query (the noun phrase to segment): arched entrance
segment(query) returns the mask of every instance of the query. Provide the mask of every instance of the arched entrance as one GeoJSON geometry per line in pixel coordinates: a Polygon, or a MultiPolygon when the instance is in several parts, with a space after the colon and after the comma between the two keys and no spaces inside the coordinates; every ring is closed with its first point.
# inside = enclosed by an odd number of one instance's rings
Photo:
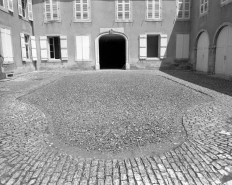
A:
{"type": "Polygon", "coordinates": [[[196,69],[197,71],[208,72],[208,66],[209,50],[209,38],[207,32],[203,31],[200,35],[197,42],[197,56],[196,69]]]}
{"type": "Polygon", "coordinates": [[[128,53],[128,40],[127,36],[123,33],[110,30],[109,32],[105,32],[98,35],[98,36],[95,40],[96,68],[96,70],[103,69],[130,69],[128,53]]]}
{"type": "Polygon", "coordinates": [[[225,26],[220,30],[217,38],[216,47],[216,52],[215,69],[215,74],[230,75],[231,77],[232,73],[232,26],[228,25],[226,26],[225,26]]]}
{"type": "Polygon", "coordinates": [[[99,57],[100,69],[123,69],[125,68],[126,60],[126,41],[124,37],[120,35],[114,34],[109,34],[102,36],[99,40],[99,57]]]}

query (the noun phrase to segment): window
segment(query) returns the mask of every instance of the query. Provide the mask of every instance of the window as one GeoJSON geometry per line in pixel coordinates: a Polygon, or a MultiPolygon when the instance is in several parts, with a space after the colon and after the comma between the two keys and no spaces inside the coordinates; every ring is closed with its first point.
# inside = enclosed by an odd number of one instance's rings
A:
{"type": "Polygon", "coordinates": [[[204,14],[208,12],[208,0],[200,0],[200,15],[204,14]]]}
{"type": "Polygon", "coordinates": [[[91,17],[90,19],[90,0],[74,0],[74,17],[75,21],[78,21],[82,22],[86,21],[90,21],[91,17]]]}
{"type": "Polygon", "coordinates": [[[26,34],[22,33],[20,34],[21,38],[21,45],[22,57],[22,61],[29,61],[31,58],[31,53],[32,55],[31,51],[30,36],[26,34]]]}
{"type": "Polygon", "coordinates": [[[146,3],[147,10],[146,13],[147,17],[146,15],[147,20],[160,20],[161,18],[161,0],[147,0],[146,3]]]}
{"type": "MultiPolygon", "coordinates": [[[[56,59],[64,60],[68,60],[67,36],[48,36],[50,37],[44,36],[40,36],[40,42],[41,56],[41,60],[58,60],[56,59]]],[[[36,52],[35,40],[34,42],[34,44],[33,43],[32,45],[32,49],[34,48],[34,58],[37,58],[36,52]],[[33,48],[33,44],[34,46],[33,48]]],[[[32,57],[33,55],[33,50],[32,51],[32,57]]],[[[34,40],[36,39],[34,37],[34,40]]]]}
{"type": "Polygon", "coordinates": [[[27,0],[21,0],[22,2],[22,15],[25,19],[27,16],[27,0]]]}
{"type": "Polygon", "coordinates": [[[33,21],[33,17],[32,6],[32,0],[18,0],[18,9],[19,15],[26,19],[28,18],[29,20],[33,21]]]}
{"type": "Polygon", "coordinates": [[[61,50],[60,45],[60,38],[58,37],[50,37],[49,39],[48,37],[49,45],[49,55],[50,53],[49,58],[52,59],[59,59],[61,58],[60,55],[61,50]]]}
{"type": "Polygon", "coordinates": [[[177,0],[177,19],[189,19],[190,17],[190,4],[191,4],[190,0],[177,0]]]}
{"type": "Polygon", "coordinates": [[[116,0],[116,21],[121,22],[119,21],[124,22],[132,21],[131,8],[132,4],[131,6],[131,0],[116,0]]]}
{"type": "Polygon", "coordinates": [[[76,60],[79,61],[87,61],[89,60],[90,46],[90,41],[89,36],[76,36],[76,60]]]}
{"type": "Polygon", "coordinates": [[[59,1],[57,0],[45,0],[45,21],[55,21],[60,20],[60,14],[59,1]]]}
{"type": "Polygon", "coordinates": [[[177,34],[176,39],[176,58],[179,59],[187,59],[189,56],[189,34],[177,34]]]}
{"type": "Polygon", "coordinates": [[[5,8],[5,4],[4,0],[0,0],[0,7],[1,7],[5,8]]]}
{"type": "Polygon", "coordinates": [[[221,4],[224,5],[229,3],[232,2],[232,0],[221,0],[221,4]]]}
{"type": "Polygon", "coordinates": [[[29,37],[30,39],[29,35],[26,35],[24,36],[25,40],[25,44],[26,54],[26,58],[29,59],[30,59],[30,44],[29,39],[30,41],[29,37]]]}
{"type": "Polygon", "coordinates": [[[140,59],[144,60],[148,59],[160,58],[164,58],[166,57],[167,41],[167,35],[165,34],[151,34],[153,33],[149,34],[140,35],[139,42],[140,42],[139,45],[140,46],[139,51],[139,55],[140,59]]]}
{"type": "Polygon", "coordinates": [[[1,46],[2,50],[2,54],[4,58],[4,63],[13,63],[13,53],[12,46],[11,31],[7,29],[3,28],[0,28],[0,43],[2,47],[1,46]]]}

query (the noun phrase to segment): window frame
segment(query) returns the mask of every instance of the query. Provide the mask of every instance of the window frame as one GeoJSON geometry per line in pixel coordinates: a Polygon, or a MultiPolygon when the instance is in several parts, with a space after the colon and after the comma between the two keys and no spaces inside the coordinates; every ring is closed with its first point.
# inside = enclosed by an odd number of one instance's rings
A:
{"type": "Polygon", "coordinates": [[[202,16],[208,13],[209,9],[209,0],[199,0],[200,2],[199,10],[200,14],[198,15],[202,16]],[[205,12],[205,7],[207,3],[207,9],[205,12]],[[201,12],[201,8],[203,5],[203,12],[201,12]],[[201,1],[205,1],[204,2],[202,5],[201,1]]]}
{"type": "Polygon", "coordinates": [[[153,11],[152,9],[153,13],[153,17],[152,18],[148,18],[148,0],[146,0],[145,3],[146,10],[145,15],[145,20],[149,22],[149,21],[153,22],[152,21],[156,22],[154,21],[162,21],[162,4],[163,0],[159,0],[160,6],[159,4],[160,10],[160,17],[159,18],[155,18],[154,14],[155,15],[154,5],[155,7],[155,0],[152,0],[153,4],[152,7],[153,5],[153,11]]]}
{"type": "Polygon", "coordinates": [[[61,22],[60,6],[60,1],[58,0],[56,0],[57,2],[57,14],[58,18],[56,19],[54,19],[53,9],[52,5],[53,7],[53,2],[54,0],[49,0],[50,8],[50,13],[52,18],[51,20],[47,20],[47,15],[45,15],[49,12],[46,11],[46,0],[44,0],[44,23],[57,22],[61,22]]]}
{"type": "Polygon", "coordinates": [[[25,60],[31,60],[31,48],[30,39],[30,35],[26,34],[24,34],[25,47],[26,51],[26,57],[28,53],[28,58],[25,60]],[[28,37],[28,42],[26,42],[26,37],[28,37]],[[28,47],[28,52],[27,50],[28,47]]]}
{"type": "Polygon", "coordinates": [[[56,53],[55,48],[55,42],[54,38],[57,37],[59,40],[60,43],[60,36],[54,35],[55,36],[50,35],[48,36],[47,37],[47,44],[48,48],[47,46],[48,57],[48,61],[61,61],[61,47],[59,44],[60,55],[59,53],[60,58],[56,59],[58,58],[55,58],[56,54],[55,56],[56,53]],[[50,43],[50,39],[53,38],[53,46],[54,52],[53,50],[54,56],[54,58],[51,58],[50,43]]]}
{"type": "Polygon", "coordinates": [[[27,0],[21,0],[22,8],[22,18],[28,20],[28,10],[27,5],[28,7],[27,3],[27,0]],[[23,15],[23,11],[24,13],[26,15],[23,15]],[[23,5],[24,5],[24,6],[23,7],[23,5]]]}
{"type": "Polygon", "coordinates": [[[73,22],[89,22],[93,21],[91,19],[91,0],[85,0],[87,1],[88,15],[88,19],[83,19],[83,0],[80,0],[80,4],[82,5],[81,8],[82,12],[81,10],[81,17],[82,17],[81,19],[77,19],[76,16],[76,11],[77,13],[76,8],[76,0],[73,0],[73,12],[74,10],[73,15],[73,22]]]}
{"type": "MultiPolygon", "coordinates": [[[[124,16],[125,16],[125,12],[123,15],[123,19],[118,19],[118,0],[115,0],[115,22],[129,22],[127,23],[133,22],[133,1],[131,0],[129,0],[129,4],[130,8],[129,11],[130,9],[129,13],[130,17],[129,19],[125,19],[124,16]]],[[[125,5],[125,0],[122,0],[124,3],[125,5]]],[[[124,9],[123,10],[124,12],[124,9]]]]}
{"type": "Polygon", "coordinates": [[[191,0],[189,0],[189,16],[187,19],[185,16],[185,6],[186,0],[183,0],[183,5],[184,9],[182,10],[183,14],[182,13],[182,18],[178,17],[179,9],[179,1],[181,0],[176,0],[176,20],[179,21],[189,21],[191,17],[191,0]]]}

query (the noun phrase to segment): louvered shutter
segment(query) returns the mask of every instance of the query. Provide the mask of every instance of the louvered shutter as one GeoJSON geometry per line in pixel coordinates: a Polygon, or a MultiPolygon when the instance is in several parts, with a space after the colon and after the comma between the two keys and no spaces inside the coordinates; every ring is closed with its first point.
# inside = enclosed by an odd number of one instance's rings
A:
{"type": "Polygon", "coordinates": [[[13,12],[13,0],[8,0],[8,10],[12,12],[13,12]]]}
{"type": "Polygon", "coordinates": [[[11,31],[6,29],[7,40],[8,44],[8,61],[9,63],[13,63],[13,49],[12,44],[11,31]]]}
{"type": "Polygon", "coordinates": [[[26,61],[27,57],[26,56],[26,49],[25,42],[25,38],[23,33],[20,33],[21,43],[21,47],[22,57],[22,61],[26,61]]]}
{"type": "Polygon", "coordinates": [[[154,0],[154,18],[156,19],[160,19],[161,17],[161,2],[160,1],[162,0],[154,0]]]}
{"type": "Polygon", "coordinates": [[[22,15],[22,0],[18,0],[18,12],[21,17],[22,15]]]}
{"type": "Polygon", "coordinates": [[[89,55],[90,51],[89,53],[90,47],[90,45],[89,36],[82,36],[82,41],[83,47],[82,45],[83,53],[83,60],[89,60],[89,55]]]}
{"type": "Polygon", "coordinates": [[[183,58],[188,58],[189,56],[189,34],[183,34],[183,58]]]}
{"type": "Polygon", "coordinates": [[[59,10],[60,9],[59,6],[59,1],[57,0],[52,0],[52,12],[53,20],[59,20],[60,19],[60,15],[59,10]]]}
{"type": "Polygon", "coordinates": [[[181,59],[183,55],[183,34],[177,34],[176,41],[176,57],[177,59],[181,59]]]}
{"type": "Polygon", "coordinates": [[[2,28],[0,29],[1,37],[2,46],[5,46],[3,47],[2,48],[2,54],[4,58],[4,62],[8,62],[8,53],[7,49],[8,51],[8,46],[6,33],[5,29],[2,28]]]}
{"type": "Polygon", "coordinates": [[[33,15],[32,4],[32,0],[27,0],[28,14],[28,19],[32,21],[33,21],[33,15]]]}
{"type": "Polygon", "coordinates": [[[51,0],[45,0],[45,20],[48,21],[52,20],[52,15],[51,4],[51,0]]]}
{"type": "Polygon", "coordinates": [[[48,60],[47,44],[47,37],[45,36],[40,36],[40,42],[41,56],[41,60],[48,60]]]}
{"type": "Polygon", "coordinates": [[[124,19],[126,20],[130,20],[131,18],[131,9],[130,0],[124,0],[124,19]]]}
{"type": "Polygon", "coordinates": [[[32,60],[35,61],[37,60],[37,54],[36,45],[36,41],[35,36],[32,36],[30,37],[31,41],[32,55],[32,60]]]}
{"type": "Polygon", "coordinates": [[[117,0],[117,7],[116,5],[117,11],[116,9],[117,15],[117,20],[123,20],[124,11],[123,0],[117,0]]]}
{"type": "Polygon", "coordinates": [[[139,48],[140,46],[139,51],[139,58],[142,59],[146,59],[147,57],[147,36],[145,35],[140,35],[139,38],[139,48]]]}
{"type": "Polygon", "coordinates": [[[2,47],[3,52],[2,54],[4,58],[4,63],[13,63],[13,52],[12,45],[11,32],[10,30],[1,28],[1,30],[0,30],[2,45],[5,47],[2,47]]]}
{"type": "Polygon", "coordinates": [[[167,35],[165,34],[161,34],[160,37],[161,35],[160,49],[160,58],[166,58],[167,52],[166,54],[167,47],[167,43],[168,43],[167,39],[167,35]]]}
{"type": "Polygon", "coordinates": [[[75,0],[75,6],[74,4],[75,8],[75,15],[74,16],[76,20],[81,20],[82,18],[82,11],[81,4],[81,0],[75,0]]]}
{"type": "Polygon", "coordinates": [[[82,36],[76,36],[76,57],[77,61],[79,61],[83,60],[83,52],[82,49],[83,51],[82,46],[83,48],[82,40],[82,36]]]}
{"type": "Polygon", "coordinates": [[[153,19],[153,0],[147,0],[147,19],[153,19]]]}
{"type": "Polygon", "coordinates": [[[67,36],[60,36],[60,40],[61,50],[61,59],[64,60],[68,60],[68,51],[67,40],[67,36]]]}

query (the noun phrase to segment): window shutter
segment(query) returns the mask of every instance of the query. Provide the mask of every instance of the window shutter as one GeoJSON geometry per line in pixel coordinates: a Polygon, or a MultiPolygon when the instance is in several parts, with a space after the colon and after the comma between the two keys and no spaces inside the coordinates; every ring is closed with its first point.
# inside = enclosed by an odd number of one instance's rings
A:
{"type": "Polygon", "coordinates": [[[18,12],[21,17],[22,15],[22,0],[18,0],[18,12]]]}
{"type": "Polygon", "coordinates": [[[130,0],[124,0],[124,19],[126,20],[130,20],[131,18],[131,9],[130,0]]]}
{"type": "Polygon", "coordinates": [[[142,59],[146,59],[147,57],[147,36],[145,35],[140,35],[139,38],[139,47],[140,45],[139,52],[139,58],[142,59]]]}
{"type": "Polygon", "coordinates": [[[52,11],[53,15],[51,16],[53,16],[53,20],[59,20],[60,19],[60,15],[59,10],[60,9],[59,5],[59,1],[57,0],[52,0],[52,11]]]}
{"type": "Polygon", "coordinates": [[[77,61],[79,61],[83,60],[83,56],[82,45],[83,47],[82,40],[82,36],[76,36],[76,57],[77,61]]]}
{"type": "Polygon", "coordinates": [[[1,33],[0,31],[1,35],[1,39],[2,45],[3,46],[5,47],[2,47],[2,51],[3,53],[2,54],[4,58],[4,62],[8,61],[8,50],[7,52],[8,48],[8,45],[7,40],[6,33],[5,29],[2,28],[0,29],[1,33]]]}
{"type": "Polygon", "coordinates": [[[12,44],[11,35],[11,31],[6,29],[1,28],[0,33],[1,33],[1,37],[2,45],[5,47],[2,47],[3,51],[4,63],[13,63],[13,55],[12,44]]]}
{"type": "Polygon", "coordinates": [[[117,11],[116,10],[117,14],[117,20],[123,20],[124,15],[123,17],[124,14],[123,1],[124,0],[117,0],[117,7],[116,5],[117,11]]]}
{"type": "Polygon", "coordinates": [[[154,0],[154,18],[156,19],[160,19],[161,17],[161,4],[160,0],[154,0]]]}
{"type": "Polygon", "coordinates": [[[153,0],[147,0],[147,19],[153,19],[153,0]]]}
{"type": "Polygon", "coordinates": [[[60,36],[61,51],[61,59],[64,60],[68,60],[68,53],[67,40],[67,36],[60,36]]]}
{"type": "Polygon", "coordinates": [[[184,34],[183,37],[183,58],[188,58],[189,56],[189,34],[184,34]]]}
{"type": "Polygon", "coordinates": [[[37,60],[37,54],[36,45],[36,41],[35,36],[32,36],[30,37],[31,41],[32,55],[32,60],[35,61],[37,60]]]}
{"type": "Polygon", "coordinates": [[[28,19],[32,21],[33,21],[33,15],[32,4],[32,0],[27,0],[28,14],[28,19]]]}
{"type": "Polygon", "coordinates": [[[41,60],[48,60],[47,45],[47,37],[45,36],[40,36],[40,42],[41,56],[41,60]]]}
{"type": "Polygon", "coordinates": [[[74,4],[75,8],[75,16],[74,16],[76,20],[81,20],[82,18],[82,13],[81,4],[81,0],[75,0],[75,6],[74,4]]]}
{"type": "Polygon", "coordinates": [[[45,20],[48,21],[52,20],[52,13],[51,4],[50,0],[45,0],[45,20]]]}
{"type": "Polygon", "coordinates": [[[176,40],[177,38],[176,43],[176,57],[177,59],[181,59],[183,55],[183,34],[177,34],[176,40]]]}
{"type": "Polygon", "coordinates": [[[168,44],[167,39],[167,35],[165,34],[161,34],[160,50],[160,58],[166,58],[167,52],[166,54],[167,46],[167,42],[168,44]]]}
{"type": "Polygon", "coordinates": [[[26,51],[25,42],[25,38],[23,33],[20,33],[21,43],[22,59],[22,61],[25,61],[27,59],[26,56],[26,51]]]}
{"type": "Polygon", "coordinates": [[[13,0],[8,0],[8,10],[12,12],[13,12],[13,0]]]}
{"type": "Polygon", "coordinates": [[[11,31],[6,29],[6,33],[8,45],[8,61],[9,63],[13,63],[13,53],[12,42],[11,35],[11,31]]]}
{"type": "Polygon", "coordinates": [[[89,36],[82,36],[82,41],[83,47],[82,45],[83,53],[83,60],[89,60],[89,55],[90,51],[89,53],[90,47],[90,45],[89,36]]]}

